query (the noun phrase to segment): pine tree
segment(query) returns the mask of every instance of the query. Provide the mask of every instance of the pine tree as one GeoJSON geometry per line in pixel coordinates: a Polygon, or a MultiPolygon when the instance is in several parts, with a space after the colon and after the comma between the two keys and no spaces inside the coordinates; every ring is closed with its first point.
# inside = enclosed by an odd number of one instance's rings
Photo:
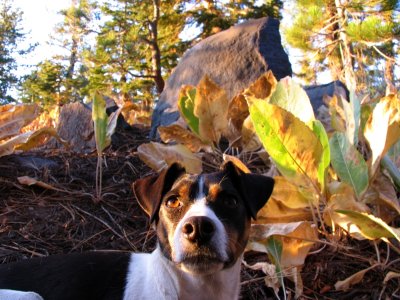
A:
{"type": "Polygon", "coordinates": [[[90,70],[90,89],[100,89],[104,91],[120,93],[127,99],[134,97],[138,94],[145,98],[153,94],[160,93],[164,87],[164,76],[176,63],[184,48],[179,36],[183,29],[186,20],[182,15],[182,7],[180,1],[169,1],[149,0],[145,1],[129,0],[115,0],[106,2],[101,8],[103,15],[108,21],[102,26],[101,31],[97,38],[96,49],[86,57],[91,61],[90,70]]]}
{"type": "Polygon", "coordinates": [[[350,89],[363,90],[368,87],[372,87],[376,74],[375,69],[384,61],[395,61],[395,55],[393,45],[389,43],[399,35],[399,24],[394,11],[399,5],[399,0],[385,0],[354,1],[346,0],[328,0],[312,1],[298,0],[293,10],[294,22],[285,32],[287,41],[291,46],[301,49],[307,55],[301,62],[303,69],[303,73],[308,75],[308,80],[314,81],[319,71],[330,70],[332,78],[342,80],[350,89]]]}
{"type": "Polygon", "coordinates": [[[17,68],[16,55],[23,55],[31,51],[33,49],[32,45],[29,49],[23,50],[19,50],[19,44],[27,37],[20,26],[22,19],[22,12],[17,9],[13,9],[9,0],[3,0],[0,5],[0,104],[8,103],[16,100],[10,95],[10,91],[19,81],[18,76],[14,73],[17,68]]]}
{"type": "Polygon", "coordinates": [[[281,17],[280,11],[283,5],[283,2],[279,0],[265,1],[264,2],[248,0],[235,0],[223,1],[208,0],[204,1],[196,1],[194,6],[188,11],[189,19],[188,18],[189,23],[198,27],[201,28],[199,36],[196,38],[204,38],[228,28],[242,21],[250,19],[254,19],[268,16],[280,19],[281,17]]]}

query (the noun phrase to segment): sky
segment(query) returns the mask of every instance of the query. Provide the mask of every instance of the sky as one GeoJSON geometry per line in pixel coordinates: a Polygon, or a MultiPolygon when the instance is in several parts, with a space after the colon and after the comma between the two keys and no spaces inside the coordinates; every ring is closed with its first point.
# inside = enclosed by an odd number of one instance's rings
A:
{"type": "Polygon", "coordinates": [[[58,12],[63,9],[67,8],[70,4],[72,0],[12,0],[13,7],[18,7],[23,13],[23,20],[22,22],[23,32],[28,33],[26,43],[39,43],[35,50],[22,62],[33,65],[39,63],[47,58],[51,58],[53,54],[58,53],[60,49],[54,45],[50,45],[49,42],[51,41],[50,34],[53,34],[56,24],[62,22],[63,18],[58,12]]]}

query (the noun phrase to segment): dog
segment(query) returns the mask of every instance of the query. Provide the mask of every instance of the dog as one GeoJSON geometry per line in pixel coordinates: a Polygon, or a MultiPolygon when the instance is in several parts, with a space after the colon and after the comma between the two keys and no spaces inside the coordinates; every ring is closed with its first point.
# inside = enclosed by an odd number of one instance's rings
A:
{"type": "Polygon", "coordinates": [[[25,295],[25,300],[38,299],[53,300],[72,299],[76,300],[125,299],[238,299],[240,291],[240,273],[242,257],[249,235],[252,218],[255,219],[258,211],[265,205],[273,190],[274,180],[266,176],[242,172],[233,162],[227,162],[222,166],[220,171],[208,174],[192,175],[187,173],[179,163],[175,163],[157,175],[145,177],[134,182],[133,187],[134,193],[140,205],[150,218],[150,222],[157,234],[157,247],[152,253],[91,252],[51,256],[0,265],[0,293],[15,293],[15,296],[3,299],[13,300],[25,295]]]}

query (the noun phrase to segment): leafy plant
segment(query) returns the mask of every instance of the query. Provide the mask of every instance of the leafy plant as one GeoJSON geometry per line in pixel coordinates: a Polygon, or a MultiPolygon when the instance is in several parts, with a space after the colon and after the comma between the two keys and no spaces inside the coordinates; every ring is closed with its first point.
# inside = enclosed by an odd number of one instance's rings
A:
{"type": "MultiPolygon", "coordinates": [[[[389,161],[394,170],[399,172],[389,157],[397,159],[394,155],[399,152],[400,124],[399,100],[394,94],[363,106],[352,93],[349,101],[335,97],[325,99],[330,113],[329,131],[315,118],[310,101],[303,89],[290,78],[285,78],[277,82],[270,71],[262,76],[241,93],[229,101],[222,90],[206,76],[197,87],[186,86],[181,91],[178,103],[181,116],[186,121],[187,129],[179,124],[159,128],[160,137],[166,143],[177,143],[173,145],[151,143],[154,152],[143,153],[150,146],[144,145],[139,148],[139,155],[154,169],[159,170],[179,156],[179,160],[185,157],[187,166],[194,172],[201,172],[201,161],[209,152],[224,159],[224,152],[239,156],[245,153],[260,152],[261,144],[279,173],[275,178],[275,186],[271,198],[258,214],[257,221],[253,224],[248,249],[267,253],[274,267],[266,263],[257,263],[249,267],[263,270],[267,275],[266,284],[274,289],[277,296],[279,286],[285,289],[283,277],[289,277],[295,284],[295,296],[300,297],[304,291],[300,273],[305,260],[312,248],[321,243],[337,246],[342,235],[348,235],[356,239],[368,239],[374,243],[381,239],[396,251],[400,251],[390,239],[400,240],[400,229],[388,225],[400,214],[400,207],[395,189],[391,180],[380,167],[383,160],[389,161]],[[223,138],[229,140],[229,145],[224,151],[219,144],[223,138]],[[148,163],[150,156],[154,162],[148,163]]],[[[338,290],[357,283],[373,266],[337,284],[338,290]]],[[[399,180],[392,171],[394,181],[399,180]]],[[[227,157],[237,161],[237,157],[227,157]]]]}
{"type": "Polygon", "coordinates": [[[117,122],[117,120],[122,108],[120,108],[116,111],[112,113],[109,118],[106,112],[106,103],[104,98],[100,94],[96,93],[93,99],[92,118],[94,125],[94,129],[96,145],[97,153],[96,180],[96,184],[95,188],[96,190],[95,201],[98,202],[101,200],[102,194],[102,176],[103,154],[104,149],[111,144],[111,137],[115,130],[117,122]]]}

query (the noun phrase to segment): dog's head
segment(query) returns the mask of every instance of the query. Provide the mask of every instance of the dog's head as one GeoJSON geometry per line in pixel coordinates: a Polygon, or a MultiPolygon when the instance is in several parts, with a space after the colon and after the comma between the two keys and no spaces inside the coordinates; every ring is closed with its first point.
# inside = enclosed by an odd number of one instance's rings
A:
{"type": "Polygon", "coordinates": [[[272,178],[260,175],[244,173],[232,163],[228,162],[222,166],[221,171],[209,174],[193,175],[187,174],[182,166],[176,163],[163,171],[157,176],[152,176],[137,180],[133,186],[136,197],[140,205],[150,217],[150,222],[155,224],[160,248],[165,256],[176,264],[180,269],[193,274],[210,274],[233,265],[242,254],[248,240],[251,218],[256,218],[257,213],[266,203],[272,192],[274,182],[272,178]]]}

